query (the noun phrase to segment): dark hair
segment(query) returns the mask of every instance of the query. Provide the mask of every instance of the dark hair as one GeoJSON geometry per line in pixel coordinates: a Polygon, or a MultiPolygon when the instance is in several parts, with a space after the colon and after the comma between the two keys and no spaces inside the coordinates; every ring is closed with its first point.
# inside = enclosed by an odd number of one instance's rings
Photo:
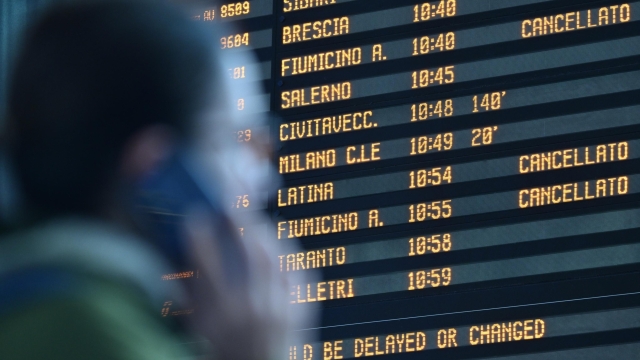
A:
{"type": "Polygon", "coordinates": [[[10,153],[27,202],[46,213],[77,213],[97,211],[114,176],[125,144],[135,133],[152,124],[165,124],[184,134],[189,122],[202,108],[215,77],[212,41],[203,29],[178,9],[160,2],[126,1],[99,1],[90,3],[58,6],[48,10],[27,33],[13,73],[9,94],[8,111],[12,141],[10,153]]]}

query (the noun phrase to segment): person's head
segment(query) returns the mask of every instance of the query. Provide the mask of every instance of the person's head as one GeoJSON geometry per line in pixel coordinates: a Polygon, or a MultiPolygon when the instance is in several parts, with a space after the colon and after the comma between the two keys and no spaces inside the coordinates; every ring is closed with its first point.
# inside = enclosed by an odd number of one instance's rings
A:
{"type": "MultiPolygon", "coordinates": [[[[100,0],[52,8],[34,24],[26,35],[12,75],[8,105],[10,156],[31,212],[46,216],[88,214],[108,218],[114,211],[113,201],[121,192],[159,164],[174,140],[188,142],[186,149],[208,184],[220,188],[222,204],[228,204],[240,194],[263,195],[266,187],[276,183],[269,175],[268,151],[258,151],[262,143],[256,133],[265,128],[260,126],[266,106],[255,81],[232,81],[226,72],[229,67],[251,65],[252,59],[248,52],[218,52],[215,32],[221,26],[202,28],[179,9],[163,4],[161,0],[100,0]],[[251,128],[252,135],[250,143],[238,143],[231,131],[251,128]],[[236,105],[241,98],[248,100],[241,113],[236,105]]],[[[226,217],[222,223],[234,230],[242,228],[242,234],[221,231],[207,214],[186,212],[184,242],[191,270],[198,269],[200,282],[186,282],[189,300],[201,312],[189,318],[193,329],[212,342],[224,358],[282,358],[298,334],[287,330],[307,327],[310,314],[304,308],[288,306],[288,292],[293,284],[308,283],[309,272],[280,273],[276,262],[279,254],[298,253],[294,241],[278,242],[269,220],[259,211],[233,212],[225,205],[226,217]],[[246,281],[227,281],[219,270],[228,254],[214,247],[216,236],[222,241],[235,241],[246,255],[246,281]]],[[[250,205],[260,210],[262,197],[254,196],[250,205]]]]}
{"type": "Polygon", "coordinates": [[[208,34],[178,9],[160,2],[119,1],[99,1],[54,7],[36,22],[25,36],[10,83],[8,106],[11,157],[28,206],[45,214],[101,214],[118,183],[124,179],[139,176],[153,166],[170,142],[171,137],[186,136],[191,122],[204,110],[211,94],[211,84],[216,82],[215,58],[208,34]]]}

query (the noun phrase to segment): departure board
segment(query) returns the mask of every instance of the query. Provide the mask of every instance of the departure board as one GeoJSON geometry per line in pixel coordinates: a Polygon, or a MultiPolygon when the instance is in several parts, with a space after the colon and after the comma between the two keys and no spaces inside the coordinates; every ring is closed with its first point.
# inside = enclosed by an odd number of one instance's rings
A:
{"type": "MultiPolygon", "coordinates": [[[[274,152],[274,170],[284,179],[271,194],[239,194],[231,206],[239,211],[266,211],[274,222],[277,241],[299,239],[304,249],[277,257],[281,272],[319,271],[323,277],[314,282],[297,284],[290,289],[290,306],[321,305],[322,321],[318,328],[297,330],[321,332],[316,341],[290,345],[289,360],[341,359],[372,357],[395,359],[631,359],[640,357],[640,191],[640,1],[538,0],[252,0],[201,6],[192,19],[206,23],[232,22],[234,31],[222,35],[215,46],[228,53],[254,52],[257,62],[229,66],[228,77],[240,83],[259,85],[265,92],[231,99],[238,112],[271,112],[268,134],[274,152]],[[257,199],[269,199],[263,207],[257,199]]],[[[248,127],[231,134],[240,142],[251,142],[258,129],[248,127]]],[[[193,272],[171,275],[177,278],[193,277],[193,272]]]]}

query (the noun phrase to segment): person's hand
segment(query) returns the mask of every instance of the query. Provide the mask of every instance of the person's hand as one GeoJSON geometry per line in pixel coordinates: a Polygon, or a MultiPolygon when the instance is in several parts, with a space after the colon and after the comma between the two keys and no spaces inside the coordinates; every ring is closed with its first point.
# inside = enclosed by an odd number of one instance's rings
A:
{"type": "Polygon", "coordinates": [[[277,261],[282,251],[286,251],[276,239],[266,234],[273,233],[265,220],[251,215],[243,215],[243,223],[250,217],[255,217],[246,223],[252,224],[254,228],[245,228],[244,235],[231,239],[219,239],[220,233],[211,223],[207,214],[200,210],[194,210],[187,220],[187,239],[191,252],[191,260],[195,268],[199,270],[199,280],[190,284],[188,290],[195,312],[191,317],[192,327],[197,333],[210,341],[214,350],[214,357],[221,359],[265,360],[274,359],[286,359],[288,347],[299,342],[292,330],[306,325],[311,315],[300,307],[289,303],[289,295],[292,285],[305,280],[303,274],[281,273],[277,261]],[[223,253],[218,245],[220,241],[236,241],[246,260],[246,279],[230,282],[229,279],[239,279],[223,267],[223,253]]]}

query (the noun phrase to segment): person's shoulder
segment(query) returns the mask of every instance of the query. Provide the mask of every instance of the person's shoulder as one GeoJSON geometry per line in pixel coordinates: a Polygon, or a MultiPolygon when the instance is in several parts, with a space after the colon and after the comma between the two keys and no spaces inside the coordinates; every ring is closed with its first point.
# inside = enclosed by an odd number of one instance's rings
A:
{"type": "Polygon", "coordinates": [[[13,311],[0,316],[0,359],[7,359],[152,359],[180,359],[187,355],[180,344],[181,338],[163,323],[160,314],[150,310],[138,292],[120,284],[95,279],[84,285],[82,290],[56,296],[14,307],[13,311]]]}
{"type": "Polygon", "coordinates": [[[108,279],[117,283],[126,283],[142,292],[150,304],[162,303],[168,297],[182,298],[183,294],[179,284],[155,281],[164,274],[172,272],[172,267],[167,260],[154,246],[124,229],[108,222],[79,218],[62,218],[24,228],[20,231],[14,231],[0,239],[0,286],[10,275],[34,269],[53,269],[64,270],[68,275],[80,274],[84,276],[108,279]]]}
{"type": "Polygon", "coordinates": [[[172,359],[182,357],[179,333],[172,330],[171,323],[161,317],[161,304],[169,298],[180,297],[180,289],[159,280],[161,275],[170,269],[155,249],[127,232],[108,224],[80,219],[69,219],[49,223],[14,232],[0,241],[0,309],[0,359],[172,359]]]}

